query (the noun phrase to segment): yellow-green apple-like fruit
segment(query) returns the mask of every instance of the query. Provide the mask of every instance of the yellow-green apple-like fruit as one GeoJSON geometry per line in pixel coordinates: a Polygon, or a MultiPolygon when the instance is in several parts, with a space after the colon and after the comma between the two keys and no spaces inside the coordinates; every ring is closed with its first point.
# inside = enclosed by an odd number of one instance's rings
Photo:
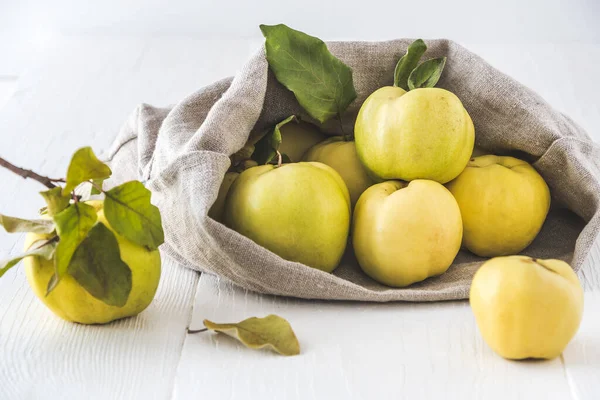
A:
{"type": "Polygon", "coordinates": [[[505,358],[512,359],[540,358],[551,359],[560,355],[577,331],[582,317],[584,297],[582,288],[576,274],[568,264],[560,260],[544,260],[521,256],[496,257],[484,263],[474,276],[470,291],[470,303],[478,326],[485,341],[496,353],[505,358]]]}
{"type": "Polygon", "coordinates": [[[301,161],[303,156],[308,149],[327,138],[315,125],[302,121],[297,122],[291,121],[280,128],[282,140],[279,149],[280,152],[288,156],[292,162],[297,162],[301,161]]]}
{"type": "Polygon", "coordinates": [[[462,225],[459,207],[450,192],[442,185],[434,181],[426,180],[415,180],[409,183],[397,181],[387,181],[370,187],[361,196],[354,210],[352,239],[357,260],[365,273],[380,283],[395,287],[403,287],[443,273],[450,267],[460,248],[462,235],[462,225]]]}
{"type": "Polygon", "coordinates": [[[360,159],[372,176],[381,180],[396,179],[408,181],[416,179],[428,179],[443,183],[450,181],[462,172],[472,154],[475,136],[473,122],[457,96],[446,90],[438,88],[420,88],[406,92],[398,87],[383,87],[371,94],[362,105],[355,124],[355,138],[357,151],[360,159]]]}
{"type": "Polygon", "coordinates": [[[223,216],[225,205],[225,200],[231,186],[240,174],[236,172],[227,172],[225,175],[218,192],[217,198],[211,207],[208,213],[208,216],[219,222],[223,222],[223,216]]]}
{"type": "MultiPolygon", "coordinates": [[[[132,276],[132,287],[126,304],[122,307],[108,305],[90,294],[69,274],[64,275],[56,287],[46,296],[47,285],[55,271],[53,260],[47,260],[36,256],[28,257],[23,260],[27,279],[35,295],[54,313],[65,320],[85,324],[103,324],[122,318],[136,315],[146,309],[153,299],[159,283],[161,272],[161,258],[158,250],[149,251],[142,246],[137,245],[115,232],[110,226],[104,215],[102,201],[91,201],[85,203],[95,207],[97,212],[98,220],[113,232],[118,242],[121,259],[129,266],[132,276]]],[[[26,250],[34,243],[47,237],[30,232],[26,237],[25,244],[26,250]]]]}
{"type": "Polygon", "coordinates": [[[314,162],[298,162],[279,166],[267,165],[253,167],[242,172],[232,186],[227,197],[224,217],[226,225],[243,235],[287,260],[299,262],[314,268],[329,272],[333,271],[338,265],[346,247],[350,221],[350,201],[348,191],[342,179],[336,171],[325,164],[314,162]]]}
{"type": "Polygon", "coordinates": [[[517,254],[529,245],[535,238],[542,227],[550,207],[550,191],[542,176],[527,162],[512,157],[487,155],[473,158],[462,173],[447,186],[456,199],[461,210],[464,228],[464,246],[476,255],[488,257],[517,254]]]}
{"type": "Polygon", "coordinates": [[[328,139],[315,145],[306,152],[303,160],[320,162],[330,166],[338,172],[344,181],[349,191],[352,206],[354,206],[363,192],[369,187],[374,184],[373,180],[367,175],[367,172],[358,158],[354,141],[346,141],[343,137],[337,136],[328,139]]]}

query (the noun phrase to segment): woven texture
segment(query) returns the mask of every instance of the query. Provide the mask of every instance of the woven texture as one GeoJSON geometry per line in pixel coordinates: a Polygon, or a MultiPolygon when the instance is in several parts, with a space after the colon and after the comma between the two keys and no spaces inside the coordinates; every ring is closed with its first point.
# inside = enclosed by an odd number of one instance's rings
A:
{"type": "MultiPolygon", "coordinates": [[[[290,93],[273,78],[261,48],[243,67],[235,77],[222,80],[200,90],[169,109],[141,105],[133,113],[120,132],[109,154],[110,162],[114,172],[113,185],[131,179],[142,179],[153,192],[153,201],[161,210],[166,237],[162,250],[188,267],[219,275],[242,287],[264,293],[316,299],[379,301],[431,301],[467,298],[472,276],[484,260],[462,250],[447,273],[403,289],[390,288],[377,283],[361,272],[349,246],[340,266],[331,275],[294,262],[289,262],[208,217],[207,213],[216,198],[221,181],[230,165],[229,156],[243,146],[251,131],[264,129],[293,114],[312,121],[290,93]]],[[[515,154],[530,161],[546,180],[553,196],[551,212],[539,236],[523,253],[538,258],[557,258],[569,261],[575,270],[581,267],[600,230],[600,150],[578,125],[552,108],[535,93],[492,67],[479,57],[450,40],[428,41],[428,57],[448,56],[448,62],[438,86],[454,92],[462,101],[474,121],[477,145],[498,154],[515,154]]],[[[394,65],[412,40],[404,39],[386,42],[328,42],[330,51],[351,67],[358,97],[344,116],[344,131],[352,131],[358,109],[368,95],[380,87],[392,84],[394,65]]],[[[325,124],[321,129],[331,134],[341,134],[338,122],[325,124]]]]}

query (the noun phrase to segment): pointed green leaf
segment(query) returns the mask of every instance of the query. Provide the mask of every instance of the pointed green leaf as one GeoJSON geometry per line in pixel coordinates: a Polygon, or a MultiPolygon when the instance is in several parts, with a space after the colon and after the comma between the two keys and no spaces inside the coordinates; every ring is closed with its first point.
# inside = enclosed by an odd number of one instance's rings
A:
{"type": "Polygon", "coordinates": [[[394,86],[399,87],[405,90],[409,91],[408,83],[408,79],[412,71],[416,68],[421,57],[428,48],[422,39],[417,39],[408,46],[406,53],[398,62],[395,68],[394,77],[394,86]]]}
{"type": "Polygon", "coordinates": [[[47,211],[50,216],[54,215],[65,209],[69,205],[70,199],[70,195],[63,195],[63,191],[61,187],[57,187],[44,191],[40,192],[44,199],[47,205],[47,211]]]}
{"type": "Polygon", "coordinates": [[[26,252],[22,254],[4,260],[0,260],[0,278],[11,268],[24,258],[31,256],[39,256],[49,260],[52,258],[56,245],[56,241],[52,239],[47,240],[41,240],[34,242],[26,252]]]}
{"type": "Polygon", "coordinates": [[[291,326],[288,321],[276,315],[268,315],[267,317],[261,318],[252,317],[238,323],[230,324],[219,324],[208,320],[204,320],[204,324],[208,329],[226,334],[240,341],[246,346],[250,348],[257,349],[268,347],[280,354],[289,356],[300,354],[300,345],[291,326]]]}
{"type": "Polygon", "coordinates": [[[67,272],[69,264],[75,251],[87,235],[97,221],[97,214],[95,208],[82,202],[69,205],[65,210],[64,210],[54,216],[54,219],[60,240],[55,252],[55,267],[58,281],[67,272]]]}
{"type": "Polygon", "coordinates": [[[164,241],[164,236],[159,209],[150,203],[151,193],[140,181],[130,181],[113,188],[105,193],[104,210],[105,215],[111,227],[118,233],[133,242],[141,246],[144,246],[151,250],[157,249],[164,241]]]}
{"type": "Polygon", "coordinates": [[[96,179],[104,179],[110,177],[111,173],[112,173],[109,167],[98,159],[90,147],[85,147],[76,151],[72,158],[67,171],[66,184],[63,190],[63,194],[67,195],[80,184],[85,181],[96,179]]]}
{"type": "Polygon", "coordinates": [[[278,150],[282,140],[281,131],[280,129],[286,124],[292,121],[296,123],[298,122],[297,118],[293,115],[275,125],[275,127],[260,140],[256,144],[252,159],[256,161],[260,165],[266,164],[270,162],[276,157],[276,153],[278,150]]]}
{"type": "Polygon", "coordinates": [[[266,40],[265,44],[267,60],[277,80],[293,93],[301,106],[306,110],[309,115],[322,123],[344,112],[357,96],[353,83],[351,68],[346,65],[330,53],[325,43],[320,39],[290,28],[283,24],[270,26],[266,25],[259,25],[266,40]]]}
{"type": "Polygon", "coordinates": [[[55,228],[54,223],[50,220],[38,219],[40,220],[30,220],[7,216],[0,213],[0,223],[8,233],[23,232],[32,232],[40,234],[47,234],[53,232],[55,228]]]}
{"type": "Polygon", "coordinates": [[[413,90],[417,88],[430,88],[435,86],[440,78],[446,62],[446,57],[439,58],[431,59],[424,62],[412,71],[408,79],[408,85],[410,90],[413,90]]]}
{"type": "Polygon", "coordinates": [[[92,180],[95,185],[96,186],[92,186],[90,195],[97,195],[102,193],[103,181],[104,183],[105,178],[98,178],[92,180]]]}
{"type": "Polygon", "coordinates": [[[111,306],[121,307],[125,305],[132,288],[132,275],[129,266],[120,259],[120,249],[115,235],[101,221],[91,229],[85,239],[79,246],[73,255],[67,272],[89,293],[96,298],[111,306]]]}

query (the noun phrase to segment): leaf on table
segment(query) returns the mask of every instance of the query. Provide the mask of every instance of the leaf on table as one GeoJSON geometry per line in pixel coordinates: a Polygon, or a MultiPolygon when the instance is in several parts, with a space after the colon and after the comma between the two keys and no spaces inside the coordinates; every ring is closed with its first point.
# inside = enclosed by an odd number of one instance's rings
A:
{"type": "Polygon", "coordinates": [[[446,57],[441,57],[428,60],[421,64],[412,71],[408,79],[408,85],[410,90],[413,90],[417,88],[430,88],[435,86],[440,78],[446,62],[446,57]]]}
{"type": "Polygon", "coordinates": [[[115,187],[105,193],[104,208],[105,215],[111,227],[118,233],[133,242],[150,250],[156,250],[164,241],[164,234],[162,226],[161,217],[159,209],[150,203],[151,193],[140,181],[131,181],[115,187]]]}
{"type": "Polygon", "coordinates": [[[325,43],[320,39],[290,28],[282,23],[274,26],[260,25],[261,30],[266,40],[265,44],[267,60],[277,80],[293,93],[301,106],[305,109],[310,116],[323,123],[335,116],[341,115],[354,100],[357,95],[354,87],[351,68],[330,53],[325,43]]]}
{"type": "Polygon", "coordinates": [[[0,278],[11,268],[24,258],[31,256],[37,256],[42,257],[48,260],[52,258],[57,244],[55,239],[49,239],[47,240],[39,240],[33,243],[30,247],[26,252],[21,254],[4,260],[0,260],[0,278]]]}
{"type": "Polygon", "coordinates": [[[55,282],[47,287],[47,293],[53,290],[56,285],[68,270],[69,265],[76,250],[86,237],[98,219],[95,208],[82,202],[71,204],[71,205],[53,217],[56,224],[56,229],[60,239],[55,252],[55,270],[56,278],[55,282]]]}
{"type": "Polygon", "coordinates": [[[298,122],[297,117],[293,115],[288,117],[274,126],[272,130],[256,143],[254,152],[251,158],[261,165],[267,164],[275,158],[282,141],[281,130],[282,127],[291,121],[298,122]]]}
{"type": "Polygon", "coordinates": [[[394,86],[399,87],[405,90],[409,91],[408,80],[411,73],[417,66],[420,59],[427,49],[426,45],[422,39],[418,39],[411,43],[408,47],[405,55],[400,58],[395,68],[394,75],[394,86]]]}
{"type": "Polygon", "coordinates": [[[252,317],[244,320],[238,323],[230,324],[219,324],[208,320],[204,320],[204,324],[207,329],[226,334],[238,340],[246,346],[250,348],[257,349],[268,347],[280,354],[288,356],[300,354],[300,345],[292,328],[288,321],[276,315],[269,315],[263,318],[252,317]]]}
{"type": "Polygon", "coordinates": [[[40,234],[47,234],[53,232],[55,228],[54,223],[50,220],[46,220],[42,219],[34,220],[23,219],[15,217],[5,216],[7,215],[0,214],[0,223],[8,233],[23,232],[32,232],[40,234]]]}
{"type": "Polygon", "coordinates": [[[44,199],[47,205],[47,213],[51,216],[55,215],[63,210],[69,205],[70,199],[70,195],[64,195],[62,187],[55,187],[46,191],[40,192],[44,199]]]}
{"type": "Polygon", "coordinates": [[[67,171],[66,184],[63,190],[63,194],[67,195],[80,184],[85,181],[97,179],[107,179],[112,173],[111,169],[104,163],[99,160],[94,153],[91,147],[85,147],[76,151],[72,158],[67,171]]]}
{"type": "Polygon", "coordinates": [[[125,305],[132,288],[132,277],[131,270],[127,264],[121,260],[118,242],[114,233],[100,221],[93,227],[74,253],[68,268],[68,273],[89,293],[96,298],[111,306],[121,307],[125,305]]]}

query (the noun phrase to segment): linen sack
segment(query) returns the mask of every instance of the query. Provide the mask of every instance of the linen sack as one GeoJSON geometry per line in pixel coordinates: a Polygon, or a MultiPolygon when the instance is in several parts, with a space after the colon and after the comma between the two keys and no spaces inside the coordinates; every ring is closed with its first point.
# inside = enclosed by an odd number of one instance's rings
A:
{"type": "MultiPolygon", "coordinates": [[[[141,179],[153,193],[152,201],[160,208],[166,239],[161,250],[187,267],[218,275],[244,288],[263,293],[311,299],[353,300],[383,302],[390,301],[435,301],[467,298],[472,277],[484,260],[462,250],[446,273],[405,288],[390,288],[375,282],[361,271],[349,245],[340,266],[331,275],[299,263],[287,261],[207,216],[207,212],[215,200],[223,177],[230,165],[229,156],[243,147],[251,131],[262,130],[293,114],[315,123],[299,105],[292,93],[278,83],[269,69],[264,50],[260,49],[252,56],[235,77],[222,80],[199,90],[171,108],[158,108],[143,104],[135,110],[123,127],[108,155],[115,176],[111,185],[133,179],[141,179]]],[[[581,128],[566,116],[555,110],[534,92],[495,69],[478,56],[450,40],[428,40],[427,57],[447,56],[448,60],[438,87],[450,90],[459,97],[475,123],[476,145],[496,154],[516,154],[532,162],[548,183],[553,197],[551,211],[539,236],[522,254],[540,258],[558,258],[569,262],[576,271],[582,266],[600,230],[600,149],[581,128]]],[[[332,53],[352,68],[354,84],[358,95],[342,118],[345,132],[352,132],[357,112],[367,96],[380,87],[392,84],[394,66],[412,40],[402,39],[385,42],[330,42],[328,47],[332,53]]],[[[329,134],[341,134],[339,123],[330,121],[321,128],[329,134]]]]}

